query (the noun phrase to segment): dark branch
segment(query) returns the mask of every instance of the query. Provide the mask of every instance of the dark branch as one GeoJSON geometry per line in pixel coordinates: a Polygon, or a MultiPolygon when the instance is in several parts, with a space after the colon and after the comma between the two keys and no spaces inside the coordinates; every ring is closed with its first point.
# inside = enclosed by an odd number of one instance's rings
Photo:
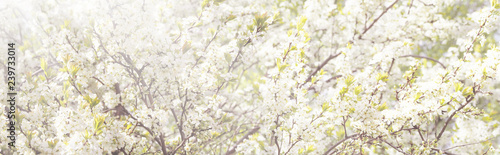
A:
{"type": "Polygon", "coordinates": [[[323,155],[328,155],[329,151],[330,152],[336,147],[341,144],[345,141],[351,138],[353,138],[357,136],[358,136],[358,134],[354,134],[349,136],[348,136],[345,138],[339,141],[329,148],[323,155]]]}
{"type": "Polygon", "coordinates": [[[235,153],[236,151],[236,149],[238,145],[239,144],[249,137],[251,135],[258,131],[261,128],[257,126],[258,127],[255,127],[246,134],[231,147],[225,155],[231,155],[235,153]]]}
{"type": "Polygon", "coordinates": [[[386,12],[396,4],[399,0],[397,0],[394,2],[381,13],[368,27],[369,28],[364,29],[364,31],[359,35],[358,39],[361,39],[364,34],[373,27],[373,26],[386,12]]]}
{"type": "Polygon", "coordinates": [[[447,126],[450,123],[451,119],[455,116],[453,115],[457,115],[455,114],[462,109],[472,101],[473,97],[469,97],[465,100],[467,100],[467,103],[463,105],[458,109],[452,113],[448,119],[447,120],[444,126],[441,130],[439,134],[436,138],[437,141],[439,141],[447,126]]]}
{"type": "Polygon", "coordinates": [[[338,52],[340,53],[334,55],[330,55],[327,59],[323,61],[323,63],[316,68],[316,70],[311,73],[301,86],[302,86],[308,82],[311,81],[312,76],[314,75],[324,67],[328,62],[334,58],[335,58],[341,54],[341,52],[338,52]]]}

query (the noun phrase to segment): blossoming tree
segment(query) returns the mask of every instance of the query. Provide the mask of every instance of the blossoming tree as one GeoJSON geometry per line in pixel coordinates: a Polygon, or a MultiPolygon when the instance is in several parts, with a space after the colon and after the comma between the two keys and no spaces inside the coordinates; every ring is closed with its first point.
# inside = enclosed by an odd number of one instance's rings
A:
{"type": "MultiPolygon", "coordinates": [[[[0,123],[0,154],[283,154],[467,154],[498,153],[500,82],[499,11],[500,5],[496,1],[472,0],[457,1],[447,0],[262,0],[147,1],[93,0],[87,1],[50,0],[44,1],[2,2],[0,39],[3,45],[13,41],[17,50],[17,74],[16,136],[15,147],[9,147],[7,123],[0,123]]],[[[2,53],[2,70],[7,71],[7,54],[2,53]]],[[[2,105],[7,106],[7,96],[1,95],[2,105]]],[[[7,89],[0,89],[1,94],[7,94],[7,89]]],[[[2,81],[8,81],[7,76],[1,76],[2,81]]]]}

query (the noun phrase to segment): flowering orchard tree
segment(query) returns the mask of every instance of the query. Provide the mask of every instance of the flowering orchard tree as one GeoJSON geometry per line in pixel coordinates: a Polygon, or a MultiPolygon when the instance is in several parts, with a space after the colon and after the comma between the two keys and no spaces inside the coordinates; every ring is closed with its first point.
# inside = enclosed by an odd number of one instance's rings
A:
{"type": "MultiPolygon", "coordinates": [[[[2,104],[6,110],[1,118],[15,122],[15,130],[9,130],[9,123],[0,122],[0,154],[239,154],[499,154],[500,66],[499,27],[500,4],[496,1],[476,0],[251,0],[189,0],[145,1],[101,0],[79,1],[56,0],[34,1],[2,1],[0,13],[2,51],[7,51],[7,43],[13,43],[16,51],[16,104],[10,108],[6,89],[0,89],[2,104]],[[9,136],[15,131],[15,142],[9,136]]],[[[2,70],[7,74],[8,54],[2,52],[2,70]]],[[[6,83],[11,80],[4,74],[0,79],[6,83]]]]}

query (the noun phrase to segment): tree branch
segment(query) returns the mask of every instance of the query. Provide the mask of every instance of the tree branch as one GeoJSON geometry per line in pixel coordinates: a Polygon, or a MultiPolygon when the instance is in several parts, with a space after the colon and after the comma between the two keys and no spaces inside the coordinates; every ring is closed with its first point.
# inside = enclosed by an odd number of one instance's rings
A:
{"type": "Polygon", "coordinates": [[[329,151],[330,152],[336,147],[345,141],[351,138],[353,138],[357,136],[358,136],[358,134],[355,134],[348,136],[345,138],[339,141],[329,148],[323,155],[328,155],[329,151]]]}
{"type": "Polygon", "coordinates": [[[446,69],[446,66],[442,63],[435,59],[429,57],[416,55],[402,55],[404,56],[400,56],[400,58],[407,57],[409,57],[422,58],[427,59],[433,61],[439,64],[445,69],[446,69]]]}
{"type": "Polygon", "coordinates": [[[323,61],[323,63],[316,68],[316,70],[311,73],[301,86],[301,87],[308,82],[311,81],[312,76],[314,75],[324,67],[328,62],[334,58],[335,58],[341,54],[341,52],[338,52],[340,53],[334,55],[330,55],[327,59],[323,61]]]}
{"type": "Polygon", "coordinates": [[[362,36],[369,30],[370,30],[377,21],[391,8],[400,0],[397,0],[394,2],[381,13],[368,27],[369,28],[364,29],[364,31],[359,35],[358,39],[362,39],[362,36]]]}
{"type": "Polygon", "coordinates": [[[380,139],[381,141],[387,144],[399,152],[406,155],[410,155],[392,144],[382,139],[380,139]]]}
{"type": "Polygon", "coordinates": [[[231,155],[235,153],[237,151],[235,150],[240,143],[244,141],[243,140],[247,139],[248,137],[256,132],[261,128],[257,126],[258,127],[255,127],[246,134],[239,140],[227,151],[225,155],[231,155]]]}
{"type": "Polygon", "coordinates": [[[290,152],[294,145],[296,145],[296,143],[297,143],[301,140],[300,136],[299,139],[292,144],[287,151],[286,153],[285,151],[285,155],[286,155],[290,152]]]}
{"type": "Polygon", "coordinates": [[[469,97],[465,100],[467,100],[467,103],[463,105],[458,109],[453,112],[447,120],[444,126],[441,130],[437,137],[436,138],[437,141],[439,141],[447,126],[450,123],[451,119],[455,116],[453,115],[457,115],[455,114],[462,109],[472,101],[473,97],[469,97]]]}
{"type": "Polygon", "coordinates": [[[443,151],[450,150],[455,148],[467,146],[472,145],[478,144],[488,141],[494,137],[492,137],[483,141],[472,143],[465,144],[454,146],[449,148],[443,149],[443,151]]]}

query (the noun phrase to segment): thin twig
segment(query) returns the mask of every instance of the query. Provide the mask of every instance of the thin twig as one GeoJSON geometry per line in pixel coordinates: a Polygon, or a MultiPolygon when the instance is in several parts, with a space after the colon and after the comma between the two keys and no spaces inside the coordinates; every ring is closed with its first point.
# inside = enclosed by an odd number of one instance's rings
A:
{"type": "Polygon", "coordinates": [[[329,148],[323,155],[328,155],[329,151],[330,152],[336,147],[341,144],[345,141],[351,138],[353,138],[357,136],[358,136],[358,134],[354,134],[349,136],[348,136],[345,138],[339,141],[329,148]]]}
{"type": "Polygon", "coordinates": [[[65,37],[68,43],[76,53],[79,53],[71,43],[67,35],[65,36],[67,37],[65,37]]]}
{"type": "Polygon", "coordinates": [[[413,5],[414,0],[411,0],[411,2],[408,10],[408,14],[410,14],[410,11],[413,5]]]}
{"type": "Polygon", "coordinates": [[[324,67],[328,62],[334,58],[335,58],[341,54],[341,52],[338,53],[334,55],[330,55],[326,60],[324,60],[322,64],[317,67],[316,70],[311,73],[301,86],[301,87],[305,84],[310,81],[313,75],[314,75],[324,67]]]}
{"type": "Polygon", "coordinates": [[[249,137],[251,135],[258,131],[261,128],[257,126],[258,127],[255,127],[246,134],[239,140],[227,151],[225,155],[231,155],[235,153],[236,151],[236,149],[238,145],[239,144],[249,137]]]}
{"type": "Polygon", "coordinates": [[[300,138],[292,144],[287,151],[287,153],[286,151],[284,155],[286,155],[290,152],[294,145],[296,145],[296,143],[297,143],[302,139],[300,138]]]}
{"type": "Polygon", "coordinates": [[[396,4],[399,0],[397,0],[394,2],[381,13],[368,27],[369,28],[364,29],[364,31],[359,35],[358,39],[361,39],[364,34],[373,27],[373,26],[386,12],[396,4]]]}
{"type": "Polygon", "coordinates": [[[422,58],[427,59],[433,61],[439,64],[445,69],[446,69],[446,66],[442,63],[435,59],[429,57],[416,55],[402,55],[404,56],[400,56],[400,58],[407,57],[409,57],[422,58]]]}
{"type": "Polygon", "coordinates": [[[455,114],[462,109],[472,101],[473,97],[469,97],[468,99],[467,97],[467,101],[466,104],[463,105],[453,112],[447,120],[444,126],[441,130],[437,137],[436,138],[437,141],[439,141],[447,126],[450,123],[451,119],[455,116],[453,115],[457,115],[455,114]]]}
{"type": "Polygon", "coordinates": [[[381,141],[387,144],[399,152],[405,154],[406,155],[410,155],[392,144],[382,139],[380,139],[381,141]]]}
{"type": "Polygon", "coordinates": [[[454,146],[449,148],[443,149],[444,151],[449,150],[456,148],[461,147],[472,145],[478,144],[481,143],[488,141],[494,137],[490,137],[492,138],[489,138],[483,141],[472,143],[465,144],[461,145],[454,146]]]}

